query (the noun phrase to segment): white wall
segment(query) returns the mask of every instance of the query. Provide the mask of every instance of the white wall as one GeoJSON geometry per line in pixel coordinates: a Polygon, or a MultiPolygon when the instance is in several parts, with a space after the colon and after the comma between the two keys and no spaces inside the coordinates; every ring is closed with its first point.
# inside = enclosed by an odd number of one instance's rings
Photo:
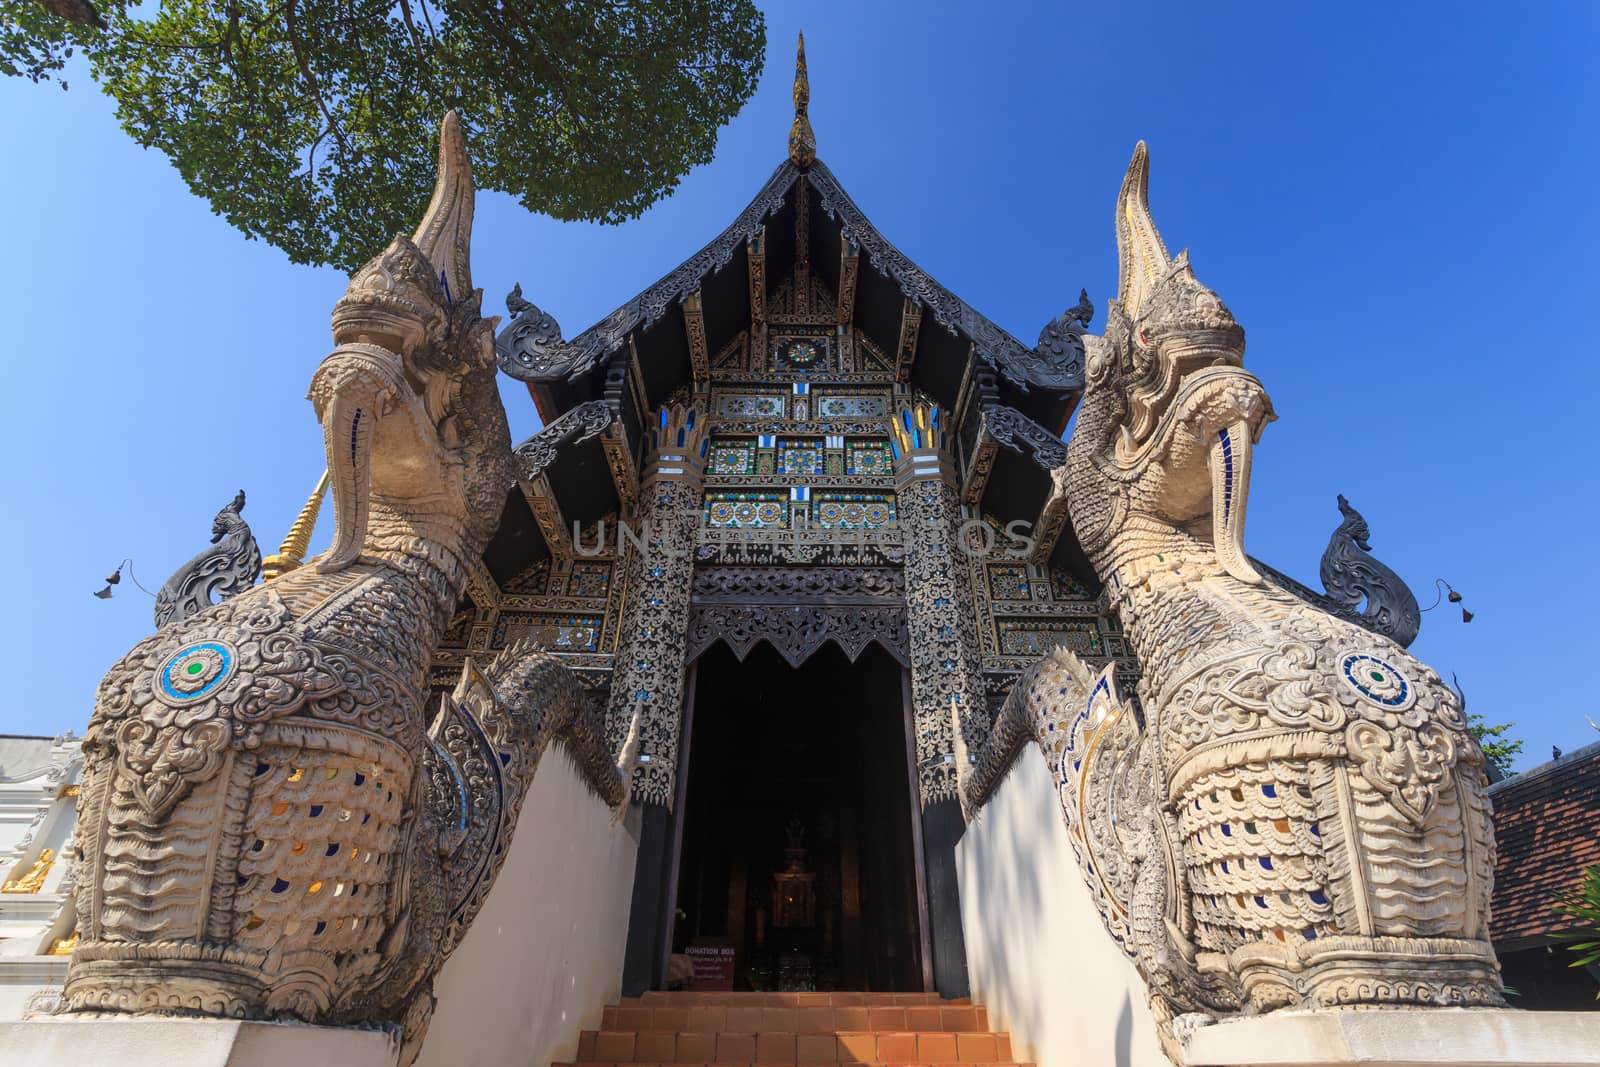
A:
{"type": "Polygon", "coordinates": [[[1042,752],[1031,742],[955,848],[972,999],[988,1008],[992,1028],[1011,1032],[1015,1060],[1051,1067],[1093,1064],[1109,1067],[1171,1067],[1160,1050],[1141,979],[1105,931],[1081,878],[1042,752]]]}
{"type": "Polygon", "coordinates": [[[423,1067],[547,1067],[552,1061],[575,1061],[580,1029],[599,1029],[603,1006],[618,1001],[640,819],[636,806],[621,825],[611,825],[611,810],[590,793],[563,750],[548,749],[529,789],[506,865],[468,934],[435,981],[438,1004],[417,1065],[423,1067]]]}

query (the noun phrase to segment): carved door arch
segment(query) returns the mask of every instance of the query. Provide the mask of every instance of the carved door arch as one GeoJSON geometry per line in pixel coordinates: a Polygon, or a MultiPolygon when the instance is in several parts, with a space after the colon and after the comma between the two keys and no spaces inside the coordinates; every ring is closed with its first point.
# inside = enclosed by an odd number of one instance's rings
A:
{"type": "Polygon", "coordinates": [[[757,644],[768,642],[790,666],[798,668],[826,643],[835,643],[853,664],[870,644],[877,643],[903,667],[910,667],[903,578],[898,568],[826,567],[717,567],[697,570],[693,581],[690,613],[685,638],[687,662],[693,662],[719,640],[725,643],[741,662],[757,644]]]}

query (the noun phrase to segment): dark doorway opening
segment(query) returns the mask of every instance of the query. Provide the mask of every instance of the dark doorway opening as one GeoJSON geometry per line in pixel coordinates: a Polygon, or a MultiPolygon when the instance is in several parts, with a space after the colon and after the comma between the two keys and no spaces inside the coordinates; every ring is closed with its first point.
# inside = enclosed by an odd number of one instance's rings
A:
{"type": "Polygon", "coordinates": [[[697,662],[693,721],[672,950],[732,949],[731,976],[724,965],[721,977],[736,989],[817,989],[918,991],[923,989],[923,907],[920,901],[901,666],[878,646],[870,646],[853,664],[830,642],[798,668],[791,668],[771,646],[760,644],[741,662],[720,642],[697,662]]]}

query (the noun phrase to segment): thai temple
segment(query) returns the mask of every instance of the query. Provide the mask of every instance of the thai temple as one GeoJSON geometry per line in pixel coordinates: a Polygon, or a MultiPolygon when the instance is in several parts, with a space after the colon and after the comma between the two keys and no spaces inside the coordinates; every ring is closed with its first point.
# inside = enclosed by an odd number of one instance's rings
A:
{"type": "Polygon", "coordinates": [[[473,172],[456,115],[443,118],[436,188],[417,225],[356,273],[332,313],[333,348],[309,382],[328,470],[278,551],[263,558],[235,500],[217,516],[213,543],[162,588],[154,632],[108,669],[82,737],[0,741],[0,1062],[196,1065],[999,1064],[1077,1065],[1600,1064],[1593,977],[1552,962],[1539,851],[1525,842],[1548,797],[1600,794],[1600,748],[1493,786],[1456,692],[1406,650],[1421,622],[1411,591],[1366,550],[1366,521],[1344,498],[1315,591],[1245,549],[1252,457],[1275,418],[1268,387],[1246,368],[1244,327],[1157,228],[1146,146],[1105,187],[1120,274],[1115,299],[1096,301],[1062,278],[1064,313],[1024,341],[936,282],[878,231],[816,152],[802,40],[787,155],[725,230],[658,282],[572,337],[518,285],[494,318],[472,274],[473,172]],[[514,446],[496,375],[525,384],[543,427],[514,446]],[[329,548],[307,558],[318,517],[333,524],[329,548]],[[1506,797],[1499,888],[1494,808],[1506,797]]]}

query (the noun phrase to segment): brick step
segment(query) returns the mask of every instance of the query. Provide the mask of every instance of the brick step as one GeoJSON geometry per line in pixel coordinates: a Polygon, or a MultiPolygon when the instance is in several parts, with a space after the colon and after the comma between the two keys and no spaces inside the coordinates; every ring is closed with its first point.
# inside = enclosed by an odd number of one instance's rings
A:
{"type": "Polygon", "coordinates": [[[601,1028],[608,1031],[708,1033],[726,1031],[745,1033],[783,1032],[801,1034],[835,1033],[845,1031],[893,1031],[984,1032],[990,1028],[985,1007],[952,1002],[910,1003],[903,1005],[802,1006],[766,1006],[745,1002],[713,1002],[666,1006],[660,1001],[625,1001],[604,1008],[601,1028]]]}
{"type": "Polygon", "coordinates": [[[932,1004],[945,1005],[969,1005],[970,998],[944,999],[936,992],[774,992],[648,991],[638,998],[624,998],[622,1004],[636,1006],[679,1006],[705,1004],[728,1006],[903,1006],[932,1004]]]}
{"type": "Polygon", "coordinates": [[[861,1030],[828,1033],[752,1032],[582,1031],[576,1058],[583,1063],[694,1063],[779,1065],[882,1062],[900,1064],[919,1062],[942,1064],[967,1063],[1010,1064],[1012,1052],[1009,1035],[980,1032],[930,1032],[861,1030]]]}

